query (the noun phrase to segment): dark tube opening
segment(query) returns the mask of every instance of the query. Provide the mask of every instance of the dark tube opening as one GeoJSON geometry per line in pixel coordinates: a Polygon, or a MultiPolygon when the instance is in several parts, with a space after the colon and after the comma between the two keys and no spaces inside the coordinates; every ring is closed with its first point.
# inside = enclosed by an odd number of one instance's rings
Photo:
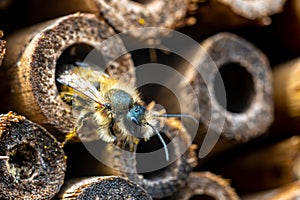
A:
{"type": "Polygon", "coordinates": [[[131,0],[131,1],[144,5],[151,3],[153,0],[131,0]]]}
{"type": "Polygon", "coordinates": [[[215,94],[216,98],[221,105],[229,111],[235,113],[241,113],[248,109],[252,101],[255,94],[254,84],[252,76],[247,70],[238,63],[228,63],[220,67],[219,71],[220,73],[221,79],[216,75],[214,82],[214,86],[215,94]],[[223,98],[225,98],[223,88],[224,87],[220,87],[222,80],[225,88],[226,98],[226,104],[223,98]]]}
{"type": "MultiPolygon", "coordinates": [[[[155,135],[150,138],[150,140],[146,141],[141,140],[137,147],[137,151],[136,158],[137,163],[136,168],[137,166],[137,171],[140,172],[139,174],[144,176],[144,178],[150,180],[154,180],[161,179],[172,174],[173,164],[169,165],[158,170],[154,171],[150,169],[159,168],[155,166],[157,165],[161,165],[161,164],[165,165],[167,163],[164,151],[160,154],[156,154],[152,156],[147,155],[146,153],[155,151],[161,149],[163,150],[163,145],[162,144],[157,135],[155,135]]],[[[168,150],[170,157],[171,161],[174,157],[174,147],[170,145],[168,145],[168,150]]],[[[167,145],[170,141],[170,139],[162,133],[161,134],[163,138],[167,145]]]]}
{"type": "Polygon", "coordinates": [[[215,198],[208,195],[203,194],[201,195],[195,195],[188,199],[191,200],[217,200],[215,198]]]}
{"type": "Polygon", "coordinates": [[[28,179],[35,175],[36,175],[36,170],[38,170],[38,159],[37,161],[38,156],[37,151],[33,147],[28,144],[21,144],[14,147],[10,150],[8,154],[9,158],[8,163],[8,169],[11,174],[17,179],[28,179]]]}
{"type": "MultiPolygon", "coordinates": [[[[141,93],[141,97],[143,101],[147,104],[151,103],[151,101],[155,101],[155,104],[160,104],[154,109],[158,111],[161,109],[165,109],[168,114],[175,113],[181,113],[180,111],[180,107],[179,102],[175,94],[168,88],[162,85],[156,84],[145,84],[138,88],[138,89],[141,93]],[[152,91],[156,91],[155,93],[152,91]]],[[[142,83],[142,81],[138,75],[137,76],[137,84],[142,83]]]]}
{"type": "MultiPolygon", "coordinates": [[[[64,86],[56,80],[59,78],[61,74],[62,74],[67,71],[70,71],[74,69],[74,67],[88,67],[94,70],[101,71],[103,71],[106,65],[105,60],[101,53],[94,48],[94,47],[87,44],[81,43],[77,43],[79,44],[74,44],[67,48],[61,55],[58,59],[57,61],[55,75],[56,85],[59,93],[66,90],[66,87],[62,87],[64,86]]],[[[69,104],[71,102],[65,102],[69,104]]]]}

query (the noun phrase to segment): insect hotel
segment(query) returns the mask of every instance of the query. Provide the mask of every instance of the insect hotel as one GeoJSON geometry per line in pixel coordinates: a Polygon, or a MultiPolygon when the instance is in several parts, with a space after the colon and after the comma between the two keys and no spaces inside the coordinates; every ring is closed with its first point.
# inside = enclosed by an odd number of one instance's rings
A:
{"type": "Polygon", "coordinates": [[[184,200],[285,200],[300,199],[300,139],[299,134],[300,92],[300,2],[296,0],[130,0],[0,0],[0,195],[0,199],[69,199],[184,200]]]}

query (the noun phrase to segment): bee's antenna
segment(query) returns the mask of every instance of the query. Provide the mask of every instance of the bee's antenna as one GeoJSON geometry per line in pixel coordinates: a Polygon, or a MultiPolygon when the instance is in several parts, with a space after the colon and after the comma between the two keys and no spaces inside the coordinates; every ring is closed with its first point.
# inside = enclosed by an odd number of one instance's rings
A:
{"type": "Polygon", "coordinates": [[[196,118],[196,117],[193,116],[189,114],[161,114],[159,115],[154,115],[157,117],[163,117],[168,118],[173,117],[178,118],[182,117],[185,118],[189,118],[193,120],[197,125],[199,122],[196,118]]]}
{"type": "Polygon", "coordinates": [[[159,139],[163,145],[165,152],[165,156],[167,161],[169,161],[169,154],[166,143],[165,142],[163,138],[159,132],[155,127],[148,123],[145,123],[150,126],[157,135],[159,138],[159,139]]]}

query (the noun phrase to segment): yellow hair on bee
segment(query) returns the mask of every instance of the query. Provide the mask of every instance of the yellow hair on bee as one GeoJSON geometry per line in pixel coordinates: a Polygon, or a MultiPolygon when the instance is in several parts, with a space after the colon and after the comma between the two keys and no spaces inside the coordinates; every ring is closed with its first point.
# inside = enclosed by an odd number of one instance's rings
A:
{"type": "Polygon", "coordinates": [[[100,82],[100,91],[103,96],[110,90],[113,89],[117,89],[125,91],[132,97],[134,102],[140,102],[140,95],[137,91],[135,87],[128,83],[124,82],[123,81],[114,79],[110,77],[102,76],[100,82]]]}

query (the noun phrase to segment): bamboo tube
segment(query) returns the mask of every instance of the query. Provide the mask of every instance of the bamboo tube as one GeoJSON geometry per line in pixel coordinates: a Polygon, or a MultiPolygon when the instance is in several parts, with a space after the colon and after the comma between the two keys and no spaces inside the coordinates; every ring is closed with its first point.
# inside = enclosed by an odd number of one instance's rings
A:
{"type": "Polygon", "coordinates": [[[38,21],[60,16],[74,12],[88,12],[93,13],[106,20],[113,28],[119,32],[123,32],[137,28],[148,27],[158,27],[173,28],[179,25],[186,12],[188,1],[186,0],[174,0],[170,1],[156,0],[137,0],[139,1],[125,0],[120,1],[118,0],[107,1],[103,0],[87,0],[83,1],[79,0],[64,0],[60,1],[56,0],[47,0],[43,2],[36,0],[31,0],[30,14],[33,21],[38,21]]]}
{"type": "Polygon", "coordinates": [[[104,22],[98,19],[92,14],[80,14],[78,13],[53,20],[18,32],[7,38],[7,46],[9,50],[3,62],[3,79],[9,84],[3,87],[7,101],[5,107],[9,106],[21,114],[42,125],[54,133],[60,132],[66,133],[73,129],[74,123],[69,106],[61,100],[56,83],[56,79],[61,69],[61,65],[74,63],[76,61],[83,61],[86,57],[90,56],[95,65],[99,66],[99,70],[104,70],[107,64],[103,57],[108,58],[115,58],[106,70],[109,75],[115,78],[122,78],[130,83],[134,84],[134,68],[129,54],[123,55],[125,49],[121,40],[115,40],[106,43],[105,47],[98,47],[103,41],[116,33],[104,22]],[[101,50],[101,53],[92,51],[94,49],[101,50]]]}
{"type": "Polygon", "coordinates": [[[272,190],[261,192],[260,192],[256,194],[249,195],[242,198],[244,200],[257,200],[255,199],[264,200],[295,200],[300,198],[300,182],[298,181],[296,182],[294,182],[283,187],[272,190]]]}
{"type": "Polygon", "coordinates": [[[300,178],[300,136],[295,136],[273,144],[264,144],[264,146],[257,148],[258,144],[256,143],[248,146],[248,150],[237,149],[233,152],[241,152],[234,155],[223,155],[218,162],[217,158],[209,164],[211,171],[222,174],[223,177],[229,178],[232,180],[232,184],[239,192],[244,193],[256,192],[283,186],[292,182],[300,178]]]}
{"type": "Polygon", "coordinates": [[[179,30],[196,39],[203,38],[221,31],[235,30],[239,28],[250,26],[266,26],[272,23],[270,16],[277,13],[280,13],[283,9],[286,0],[253,0],[249,1],[241,0],[197,0],[193,1],[190,1],[184,23],[186,26],[179,30]],[[220,23],[220,19],[222,19],[222,23],[220,23]]]}
{"type": "Polygon", "coordinates": [[[11,4],[13,0],[1,0],[0,3],[0,10],[4,10],[8,8],[11,4]]]}
{"type": "Polygon", "coordinates": [[[190,103],[183,108],[181,108],[183,113],[192,113],[197,110],[196,105],[200,105],[200,131],[195,141],[199,144],[202,136],[208,128],[221,132],[223,137],[227,139],[233,139],[237,141],[245,141],[258,136],[266,132],[273,120],[272,78],[268,62],[264,54],[257,49],[250,43],[235,35],[227,33],[220,33],[210,37],[201,43],[204,50],[206,50],[210,57],[206,55],[200,56],[195,58],[199,72],[192,68],[186,70],[185,75],[199,99],[189,99],[189,95],[186,90],[182,90],[181,98],[190,103]],[[218,123],[211,123],[212,119],[225,120],[221,131],[218,123]]]}
{"type": "Polygon", "coordinates": [[[113,161],[117,170],[118,168],[121,176],[127,177],[141,186],[154,198],[161,198],[169,196],[178,191],[186,182],[190,172],[197,162],[195,154],[193,151],[193,145],[191,148],[191,138],[180,122],[174,119],[168,119],[164,128],[160,131],[167,139],[172,141],[172,145],[168,145],[168,149],[170,156],[170,160],[168,164],[166,162],[164,154],[147,155],[147,153],[161,148],[161,142],[153,138],[146,142],[141,142],[138,146],[136,154],[122,151],[118,153],[118,149],[113,149],[114,155],[113,161]]]}
{"type": "Polygon", "coordinates": [[[58,195],[58,199],[66,199],[70,200],[75,199],[131,199],[148,200],[152,199],[150,195],[141,187],[137,184],[125,178],[116,176],[104,176],[102,177],[96,177],[84,178],[77,180],[72,180],[67,181],[58,195]]]}
{"type": "Polygon", "coordinates": [[[169,199],[183,200],[198,199],[205,199],[226,200],[236,200],[240,199],[233,189],[230,185],[228,181],[216,175],[209,172],[192,172],[187,182],[187,185],[173,196],[169,199]]]}
{"type": "Polygon", "coordinates": [[[299,94],[300,84],[299,78],[300,72],[300,60],[299,58],[277,66],[275,68],[273,71],[273,77],[274,81],[273,85],[274,89],[274,94],[275,108],[276,114],[275,121],[272,127],[272,132],[280,133],[284,132],[299,133],[300,127],[299,123],[300,121],[300,92],[299,94]]]}
{"type": "Polygon", "coordinates": [[[279,13],[283,10],[283,7],[286,1],[287,0],[253,0],[249,1],[241,0],[217,0],[221,3],[225,5],[230,7],[233,11],[239,15],[249,19],[260,19],[274,14],[279,13]]]}
{"type": "Polygon", "coordinates": [[[3,31],[0,30],[0,40],[1,38],[0,43],[0,67],[2,65],[2,61],[6,52],[6,47],[5,49],[6,43],[6,41],[1,39],[3,36],[3,31]]]}
{"type": "Polygon", "coordinates": [[[298,36],[299,36],[300,30],[299,25],[300,27],[300,2],[297,0],[289,0],[286,4],[284,12],[277,17],[276,20],[276,25],[274,30],[274,34],[277,38],[278,43],[283,50],[282,51],[283,54],[288,54],[285,56],[298,56],[300,51],[299,44],[300,46],[300,40],[298,36]]]}
{"type": "Polygon", "coordinates": [[[0,155],[8,158],[0,160],[0,195],[1,199],[51,199],[59,190],[64,181],[64,177],[66,168],[66,162],[63,150],[62,149],[60,143],[43,128],[38,125],[15,113],[9,112],[8,114],[0,115],[0,155]]]}

